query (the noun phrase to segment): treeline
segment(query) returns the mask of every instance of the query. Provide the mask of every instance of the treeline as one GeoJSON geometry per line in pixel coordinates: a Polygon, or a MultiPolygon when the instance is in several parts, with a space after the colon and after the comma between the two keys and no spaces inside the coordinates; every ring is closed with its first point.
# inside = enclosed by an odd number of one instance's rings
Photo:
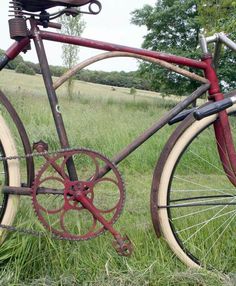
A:
{"type": "MultiPolygon", "coordinates": [[[[150,90],[151,86],[150,82],[146,79],[142,78],[138,71],[126,72],[123,71],[119,72],[114,71],[112,72],[97,71],[93,71],[85,69],[80,71],[75,75],[75,79],[84,81],[89,82],[107,85],[114,86],[131,88],[133,87],[139,89],[150,90]]],[[[31,63],[33,62],[25,61],[19,54],[13,61],[9,62],[6,68],[8,69],[15,70],[16,72],[33,75],[42,73],[41,72],[39,64],[31,63]]],[[[52,66],[51,64],[50,69],[53,76],[58,77],[62,75],[66,72],[66,68],[62,66],[52,66]]],[[[0,56],[4,55],[4,50],[0,50],[0,56]]]]}

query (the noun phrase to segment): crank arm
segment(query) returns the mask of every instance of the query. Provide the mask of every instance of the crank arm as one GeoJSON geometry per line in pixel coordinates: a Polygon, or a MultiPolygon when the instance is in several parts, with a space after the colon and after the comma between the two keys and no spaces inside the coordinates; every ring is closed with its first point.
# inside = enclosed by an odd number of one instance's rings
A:
{"type": "Polygon", "coordinates": [[[113,244],[114,247],[119,254],[123,256],[130,256],[132,253],[133,249],[132,244],[128,237],[127,236],[123,237],[122,237],[120,233],[116,231],[110,223],[103,217],[99,211],[91,202],[85,195],[81,194],[76,198],[101,224],[112,234],[115,239],[115,244],[113,244]]]}

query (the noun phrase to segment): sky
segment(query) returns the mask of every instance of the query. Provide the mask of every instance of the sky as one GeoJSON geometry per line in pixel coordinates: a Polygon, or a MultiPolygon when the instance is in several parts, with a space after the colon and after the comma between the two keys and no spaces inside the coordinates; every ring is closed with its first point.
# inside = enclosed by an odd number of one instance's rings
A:
{"type": "MultiPolygon", "coordinates": [[[[154,5],[157,0],[100,0],[102,4],[103,8],[99,15],[84,15],[83,18],[86,23],[85,29],[82,35],[83,37],[93,39],[135,47],[140,47],[143,41],[143,37],[146,33],[145,27],[139,27],[129,23],[131,18],[130,12],[138,8],[142,8],[144,4],[154,5]]],[[[137,60],[124,58],[116,58],[107,60],[91,65],[89,69],[111,71],[115,70],[120,71],[122,70],[127,71],[136,70],[138,65],[137,60]]],[[[12,42],[8,34],[8,5],[9,1],[3,0],[0,4],[0,16],[1,38],[0,49],[7,49],[12,42]]],[[[45,45],[48,56],[49,64],[54,65],[62,65],[62,61],[61,57],[62,53],[61,45],[57,43],[47,42],[45,45]]],[[[79,62],[102,52],[92,49],[84,48],[80,47],[79,62]]],[[[25,60],[28,60],[34,62],[38,62],[34,51],[33,49],[23,56],[25,60]]]]}

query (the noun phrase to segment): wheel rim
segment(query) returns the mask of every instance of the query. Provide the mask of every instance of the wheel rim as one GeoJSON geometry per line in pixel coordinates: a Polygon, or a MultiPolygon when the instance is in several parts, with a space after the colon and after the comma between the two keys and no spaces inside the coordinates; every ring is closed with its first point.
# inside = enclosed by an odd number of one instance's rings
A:
{"type": "MultiPolygon", "coordinates": [[[[168,220],[173,234],[179,246],[190,259],[195,263],[205,267],[226,271],[236,271],[235,262],[236,253],[234,247],[236,238],[234,234],[236,217],[236,205],[235,188],[229,181],[225,175],[217,154],[216,144],[209,141],[214,138],[212,125],[209,132],[207,128],[197,136],[197,139],[191,141],[185,151],[182,153],[180,158],[173,168],[170,182],[168,188],[168,194],[166,203],[169,207],[167,210],[168,220]],[[183,205],[178,208],[177,205],[183,205]]],[[[236,119],[232,115],[231,126],[235,128],[236,119]]],[[[234,137],[236,132],[233,132],[234,137]]]]}
{"type": "MultiPolygon", "coordinates": [[[[1,190],[3,185],[8,185],[9,183],[9,176],[7,162],[5,161],[1,161],[0,164],[0,186],[1,190]]],[[[0,198],[0,220],[1,222],[5,213],[8,201],[8,195],[6,194],[2,194],[2,192],[1,191],[0,198]]],[[[0,155],[1,157],[5,157],[5,153],[1,141],[0,143],[0,155]]]]}

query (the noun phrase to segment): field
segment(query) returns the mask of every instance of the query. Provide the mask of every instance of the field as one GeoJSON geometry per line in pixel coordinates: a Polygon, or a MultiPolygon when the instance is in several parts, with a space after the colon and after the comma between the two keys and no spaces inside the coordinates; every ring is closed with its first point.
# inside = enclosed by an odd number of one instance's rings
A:
{"type": "MultiPolygon", "coordinates": [[[[0,249],[0,285],[87,285],[98,286],[115,285],[119,286],[148,285],[235,285],[234,276],[216,272],[199,271],[187,269],[172,253],[162,238],[158,240],[154,232],[150,216],[149,199],[153,170],[161,150],[173,128],[168,126],[164,130],[154,136],[137,151],[120,164],[119,168],[126,184],[126,203],[123,214],[115,225],[118,230],[129,236],[134,246],[134,252],[130,259],[118,256],[112,246],[112,237],[107,233],[95,239],[85,242],[54,241],[50,237],[38,238],[12,233],[0,249]]],[[[72,147],[85,147],[99,152],[110,158],[128,144],[159,118],[163,114],[172,107],[175,101],[169,98],[163,99],[157,93],[138,91],[134,98],[130,93],[128,89],[118,88],[114,90],[110,87],[81,82],[75,82],[74,87],[75,92],[73,100],[69,101],[63,88],[58,92],[61,111],[64,115],[65,124],[69,134],[69,138],[72,147]]],[[[48,143],[51,151],[59,149],[55,130],[40,76],[27,76],[4,70],[0,77],[0,89],[4,91],[13,102],[25,125],[31,142],[36,142],[41,139],[48,143]]],[[[16,225],[23,228],[43,230],[41,226],[30,207],[31,203],[30,199],[23,197],[16,221],[16,225]]],[[[22,177],[25,178],[24,165],[22,163],[22,177]]],[[[20,140],[15,131],[15,140],[20,144],[20,140]]],[[[42,161],[35,164],[39,168],[42,161]]],[[[22,153],[20,146],[18,152],[22,153]]]]}

